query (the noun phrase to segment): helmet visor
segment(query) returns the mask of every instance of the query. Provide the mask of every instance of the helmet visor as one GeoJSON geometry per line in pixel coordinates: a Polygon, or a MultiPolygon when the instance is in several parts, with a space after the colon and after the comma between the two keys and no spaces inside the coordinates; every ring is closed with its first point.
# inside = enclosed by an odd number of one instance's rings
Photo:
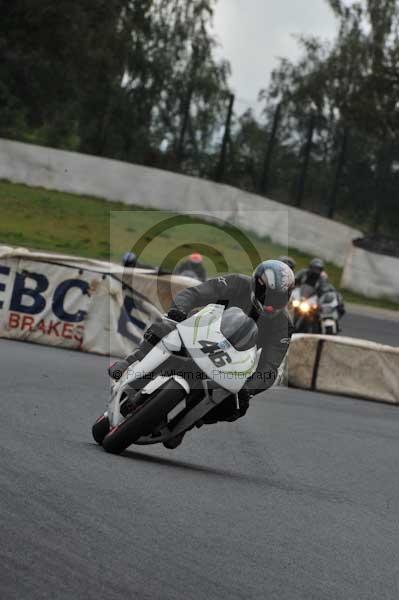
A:
{"type": "Polygon", "coordinates": [[[266,306],[267,308],[266,312],[271,312],[271,309],[277,310],[282,309],[288,304],[290,294],[290,290],[266,290],[266,287],[259,281],[255,289],[255,295],[257,300],[262,307],[262,311],[266,306]]]}
{"type": "Polygon", "coordinates": [[[284,310],[288,303],[289,297],[289,292],[282,292],[274,293],[270,291],[266,294],[258,294],[260,295],[253,294],[252,301],[254,306],[259,314],[263,314],[269,316],[275,316],[284,310]]]}

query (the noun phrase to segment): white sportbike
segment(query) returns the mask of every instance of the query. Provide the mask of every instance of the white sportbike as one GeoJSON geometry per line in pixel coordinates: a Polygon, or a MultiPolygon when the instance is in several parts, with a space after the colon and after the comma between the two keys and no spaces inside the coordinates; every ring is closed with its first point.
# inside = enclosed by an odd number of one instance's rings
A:
{"type": "Polygon", "coordinates": [[[113,383],[107,409],[93,425],[92,432],[94,439],[108,452],[119,454],[132,444],[150,444],[166,442],[202,423],[202,418],[229,396],[234,395],[238,407],[238,393],[257,368],[261,350],[257,348],[257,326],[240,308],[225,309],[222,305],[210,304],[191,317],[180,323],[169,322],[172,330],[159,341],[142,360],[134,363],[125,371],[119,380],[113,383]]]}

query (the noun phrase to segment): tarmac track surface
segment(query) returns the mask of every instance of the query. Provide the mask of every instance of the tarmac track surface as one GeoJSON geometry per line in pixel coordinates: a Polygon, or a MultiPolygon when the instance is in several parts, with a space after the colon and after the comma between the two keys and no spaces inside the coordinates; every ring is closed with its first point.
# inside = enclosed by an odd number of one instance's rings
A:
{"type": "Polygon", "coordinates": [[[399,480],[397,474],[399,447],[399,412],[397,407],[282,388],[256,397],[246,418],[234,423],[204,427],[187,436],[182,446],[172,452],[160,447],[133,447],[120,457],[108,455],[90,439],[90,426],[103,407],[107,395],[106,358],[0,339],[2,394],[0,489],[0,596],[2,600],[71,599],[207,600],[212,599],[341,600],[392,600],[399,597],[399,480]]]}
{"type": "Polygon", "coordinates": [[[342,320],[342,335],[345,336],[364,339],[374,341],[378,343],[394,346],[399,346],[399,318],[396,321],[379,318],[371,318],[365,315],[355,314],[346,314],[342,320]]]}

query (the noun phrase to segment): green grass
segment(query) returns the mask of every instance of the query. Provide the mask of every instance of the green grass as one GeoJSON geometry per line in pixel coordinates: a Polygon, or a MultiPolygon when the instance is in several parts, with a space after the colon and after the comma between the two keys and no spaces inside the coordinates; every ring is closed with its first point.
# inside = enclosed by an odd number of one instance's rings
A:
{"type": "MultiPolygon", "coordinates": [[[[219,228],[194,218],[188,218],[184,224],[173,224],[163,230],[162,226],[173,214],[150,210],[95,198],[53,191],[0,181],[0,243],[115,261],[119,263],[122,253],[135,247],[140,239],[144,248],[140,254],[141,261],[150,264],[161,265],[172,270],[178,259],[197,249],[207,256],[205,262],[210,275],[223,271],[251,273],[256,254],[251,255],[251,247],[255,248],[261,259],[272,258],[287,253],[287,248],[272,244],[269,239],[245,232],[237,237],[235,228],[226,226],[219,228]],[[152,235],[150,229],[158,227],[157,233],[152,235]]],[[[384,299],[370,299],[344,290],[344,297],[348,301],[399,310],[399,305],[384,299]]],[[[296,260],[298,269],[307,265],[311,257],[290,247],[288,253],[296,260]]],[[[326,267],[333,284],[339,287],[342,269],[328,262],[326,267]]]]}

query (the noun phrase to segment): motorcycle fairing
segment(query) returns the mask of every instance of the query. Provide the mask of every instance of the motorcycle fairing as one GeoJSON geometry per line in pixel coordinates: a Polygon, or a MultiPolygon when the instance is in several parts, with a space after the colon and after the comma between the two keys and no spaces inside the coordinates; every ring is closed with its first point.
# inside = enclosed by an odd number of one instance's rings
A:
{"type": "Polygon", "coordinates": [[[236,394],[244,385],[246,381],[256,370],[259,360],[261,350],[257,351],[256,346],[248,350],[238,351],[231,345],[221,332],[221,322],[225,306],[216,304],[210,304],[192,316],[177,325],[177,328],[187,350],[200,369],[212,380],[225,389],[236,394]]]}

